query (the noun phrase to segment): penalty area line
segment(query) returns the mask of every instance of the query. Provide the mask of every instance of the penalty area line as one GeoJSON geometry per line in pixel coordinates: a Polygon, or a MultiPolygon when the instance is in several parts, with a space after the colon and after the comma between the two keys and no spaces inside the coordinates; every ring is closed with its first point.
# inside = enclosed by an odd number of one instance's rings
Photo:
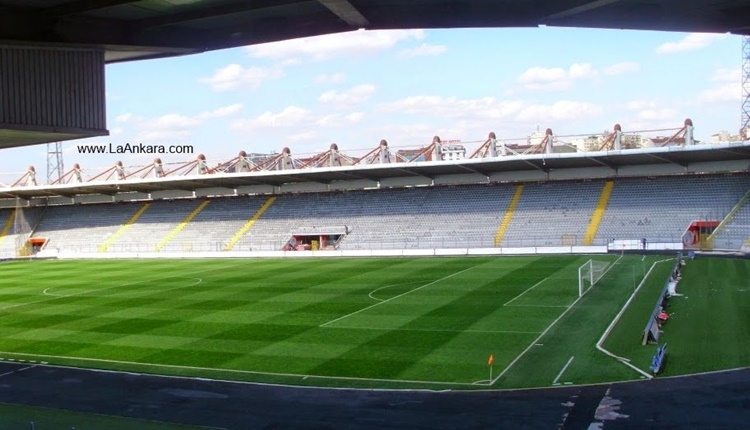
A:
{"type": "Polygon", "coordinates": [[[504,304],[503,305],[503,306],[507,306],[514,301],[521,297],[528,292],[533,289],[540,285],[548,279],[550,278],[548,277],[547,277],[527,289],[521,293],[504,304]]]}
{"type": "Polygon", "coordinates": [[[501,373],[491,380],[489,385],[493,385],[513,367],[518,361],[546,335],[556,324],[560,320],[575,306],[575,304],[583,298],[583,296],[580,296],[551,323],[537,338],[533,340],[529,346],[520,353],[501,373]]]}
{"type": "Polygon", "coordinates": [[[360,327],[336,326],[335,329],[356,330],[388,331],[405,331],[428,332],[462,333],[500,334],[538,334],[542,332],[535,331],[523,331],[501,330],[474,330],[470,329],[464,330],[438,329],[416,328],[401,328],[371,327],[360,327]]]}
{"type": "Polygon", "coordinates": [[[404,296],[411,293],[435,284],[442,281],[458,275],[478,266],[471,266],[471,267],[464,269],[448,275],[444,277],[428,283],[410,290],[388,299],[383,300],[379,302],[356,311],[334,319],[324,323],[318,327],[324,327],[328,325],[373,308],[404,296]]]}

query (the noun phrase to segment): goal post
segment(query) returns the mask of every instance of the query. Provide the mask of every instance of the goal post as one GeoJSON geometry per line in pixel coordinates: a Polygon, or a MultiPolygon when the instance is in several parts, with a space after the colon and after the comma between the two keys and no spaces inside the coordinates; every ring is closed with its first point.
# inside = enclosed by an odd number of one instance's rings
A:
{"type": "Polygon", "coordinates": [[[581,297],[592,287],[599,281],[606,271],[610,264],[608,261],[598,261],[590,259],[578,268],[578,287],[579,297],[581,297]]]}

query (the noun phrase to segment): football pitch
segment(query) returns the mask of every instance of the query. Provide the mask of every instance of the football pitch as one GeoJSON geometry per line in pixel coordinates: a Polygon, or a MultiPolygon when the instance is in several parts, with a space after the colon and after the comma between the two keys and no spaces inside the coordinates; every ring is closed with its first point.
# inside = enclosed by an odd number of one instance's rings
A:
{"type": "MultiPolygon", "coordinates": [[[[37,363],[183,376],[298,385],[380,388],[489,389],[549,386],[639,379],[639,374],[595,349],[595,344],[653,265],[654,270],[644,280],[643,291],[659,292],[674,262],[664,257],[603,255],[595,256],[463,257],[313,259],[111,260],[14,261],[0,264],[0,359],[37,363]],[[604,277],[580,298],[578,292],[578,267],[590,259],[609,262],[604,277]]],[[[632,343],[639,346],[639,336],[655,302],[646,296],[641,306],[647,314],[633,317],[618,330],[632,333],[632,343]]]]}

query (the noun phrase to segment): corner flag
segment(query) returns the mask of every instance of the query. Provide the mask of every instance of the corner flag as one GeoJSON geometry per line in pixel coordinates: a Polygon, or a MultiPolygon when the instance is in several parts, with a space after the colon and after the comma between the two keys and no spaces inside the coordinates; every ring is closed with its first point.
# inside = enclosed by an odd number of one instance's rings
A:
{"type": "Polygon", "coordinates": [[[488,361],[488,365],[492,365],[494,362],[494,355],[492,354],[490,354],[488,361]]]}

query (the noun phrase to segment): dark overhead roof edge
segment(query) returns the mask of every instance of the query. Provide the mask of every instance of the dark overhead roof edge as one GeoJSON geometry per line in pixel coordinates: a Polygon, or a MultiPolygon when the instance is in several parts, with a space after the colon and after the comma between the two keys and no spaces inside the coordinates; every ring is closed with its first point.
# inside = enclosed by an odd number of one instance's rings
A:
{"type": "Polygon", "coordinates": [[[104,52],[106,57],[107,53],[133,53],[134,55],[118,60],[104,61],[108,64],[121,62],[163,58],[170,57],[196,54],[205,52],[207,49],[199,48],[165,47],[155,46],[137,46],[84,44],[74,43],[53,43],[26,41],[13,41],[4,39],[0,39],[0,47],[19,48],[43,48],[59,50],[78,51],[87,51],[98,50],[104,52]]]}
{"type": "Polygon", "coordinates": [[[128,56],[124,58],[120,58],[111,60],[106,60],[106,53],[113,52],[122,52],[124,51],[111,50],[107,50],[105,54],[105,64],[116,64],[135,61],[146,60],[151,60],[169,58],[184,56],[203,53],[207,51],[203,49],[189,50],[179,49],[175,49],[167,52],[154,53],[153,51],[139,55],[128,56]],[[181,51],[179,52],[173,52],[175,51],[181,51]]]}

